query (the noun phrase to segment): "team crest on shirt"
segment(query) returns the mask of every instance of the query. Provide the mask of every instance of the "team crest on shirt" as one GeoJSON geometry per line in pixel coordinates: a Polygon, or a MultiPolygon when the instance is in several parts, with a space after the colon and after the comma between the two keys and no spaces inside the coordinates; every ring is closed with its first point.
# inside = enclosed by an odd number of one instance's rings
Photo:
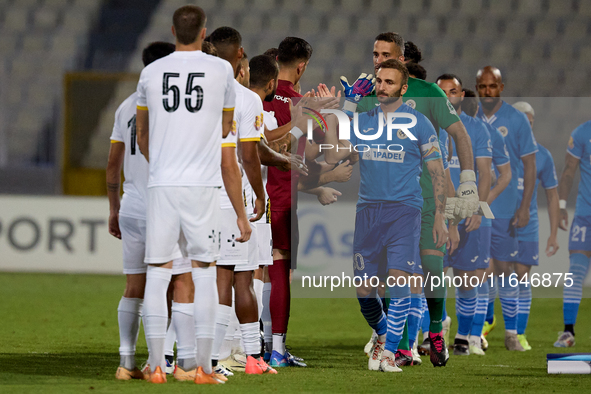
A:
{"type": "Polygon", "coordinates": [[[574,140],[572,136],[569,138],[568,147],[571,149],[575,148],[574,147],[574,140]]]}
{"type": "Polygon", "coordinates": [[[234,137],[237,133],[237,124],[236,120],[233,120],[232,125],[232,127],[230,131],[234,137]]]}
{"type": "Polygon", "coordinates": [[[414,100],[410,99],[408,100],[404,103],[410,107],[410,108],[415,109],[416,107],[416,102],[414,100]]]}
{"type": "Polygon", "coordinates": [[[359,253],[354,254],[353,265],[354,270],[361,271],[363,271],[365,267],[363,256],[359,253]]]}
{"type": "Polygon", "coordinates": [[[498,129],[498,130],[504,138],[505,137],[508,135],[508,128],[504,126],[500,126],[498,129]]]}
{"type": "Polygon", "coordinates": [[[397,137],[400,139],[405,139],[409,137],[401,130],[403,129],[399,129],[397,132],[397,137]]]}
{"type": "Polygon", "coordinates": [[[449,100],[448,99],[447,104],[446,102],[448,108],[450,112],[450,114],[455,115],[457,115],[457,113],[455,109],[449,100]]]}
{"type": "Polygon", "coordinates": [[[259,114],[261,115],[256,116],[255,120],[255,124],[254,125],[256,130],[259,131],[261,128],[263,124],[263,113],[259,114]]]}

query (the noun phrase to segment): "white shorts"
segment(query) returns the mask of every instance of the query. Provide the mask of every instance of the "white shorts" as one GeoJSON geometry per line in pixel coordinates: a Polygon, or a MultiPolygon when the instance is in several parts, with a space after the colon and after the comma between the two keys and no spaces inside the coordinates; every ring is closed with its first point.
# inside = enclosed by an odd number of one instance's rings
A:
{"type": "Polygon", "coordinates": [[[148,189],[147,234],[147,242],[145,264],[161,264],[184,256],[192,260],[208,263],[215,262],[219,257],[219,241],[218,218],[220,201],[219,200],[219,188],[211,187],[153,187],[148,189]],[[180,247],[180,252],[176,248],[177,242],[180,247]]]}
{"type": "Polygon", "coordinates": [[[248,252],[247,255],[248,259],[247,264],[237,265],[234,270],[236,272],[251,271],[256,270],[259,266],[259,258],[258,235],[257,226],[252,224],[251,225],[252,230],[250,240],[246,244],[248,248],[248,252]]]}
{"type": "Polygon", "coordinates": [[[265,223],[261,221],[255,223],[255,227],[257,228],[257,232],[259,255],[259,260],[258,262],[259,266],[264,265],[268,266],[273,264],[272,245],[272,240],[271,227],[270,223],[265,223]]]}
{"type": "MultiPolygon", "coordinates": [[[[146,221],[125,216],[119,216],[119,224],[122,238],[123,256],[123,274],[142,274],[147,272],[147,266],[144,262],[146,245],[146,221]]],[[[190,272],[192,267],[190,259],[180,258],[173,260],[173,275],[177,275],[190,272]]],[[[176,253],[181,253],[177,243],[176,248],[176,253]]]]}
{"type": "Polygon", "coordinates": [[[220,257],[216,265],[230,266],[228,265],[247,265],[249,260],[248,245],[249,241],[245,243],[241,243],[234,240],[240,237],[240,231],[237,224],[237,217],[234,209],[220,209],[219,208],[220,229],[220,257]]]}

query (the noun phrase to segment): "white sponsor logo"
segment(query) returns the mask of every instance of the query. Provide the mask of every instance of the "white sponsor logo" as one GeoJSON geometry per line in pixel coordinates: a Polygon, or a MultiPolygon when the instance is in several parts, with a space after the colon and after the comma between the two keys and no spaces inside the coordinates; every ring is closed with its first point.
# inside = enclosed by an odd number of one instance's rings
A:
{"type": "Polygon", "coordinates": [[[366,134],[375,129],[371,128],[367,128],[369,129],[365,129],[361,132],[364,134],[366,134]]]}
{"type": "Polygon", "coordinates": [[[479,256],[478,255],[476,256],[472,259],[471,260],[472,263],[476,262],[479,256]]]}
{"type": "Polygon", "coordinates": [[[533,260],[538,260],[539,256],[540,255],[535,255],[534,257],[533,255],[533,260]]]}
{"type": "Polygon", "coordinates": [[[488,264],[490,261],[490,257],[486,259],[485,258],[484,263],[488,264]]]}
{"type": "Polygon", "coordinates": [[[410,262],[412,261],[407,261],[407,263],[410,267],[411,266],[415,265],[415,262],[414,261],[410,262]]]}
{"type": "Polygon", "coordinates": [[[524,179],[520,177],[519,179],[518,177],[518,190],[524,190],[524,179]]]}
{"type": "Polygon", "coordinates": [[[363,159],[365,160],[378,161],[398,163],[404,163],[405,151],[395,152],[391,152],[386,150],[374,149],[372,148],[363,153],[363,159]]]}
{"type": "Polygon", "coordinates": [[[447,106],[449,110],[452,115],[457,115],[457,113],[455,109],[449,100],[448,102],[447,100],[447,106]]]}
{"type": "Polygon", "coordinates": [[[510,254],[511,257],[515,257],[518,253],[518,251],[516,251],[510,254]]]}
{"type": "Polygon", "coordinates": [[[451,160],[449,162],[449,167],[452,168],[461,168],[459,160],[457,156],[452,156],[451,160]]]}

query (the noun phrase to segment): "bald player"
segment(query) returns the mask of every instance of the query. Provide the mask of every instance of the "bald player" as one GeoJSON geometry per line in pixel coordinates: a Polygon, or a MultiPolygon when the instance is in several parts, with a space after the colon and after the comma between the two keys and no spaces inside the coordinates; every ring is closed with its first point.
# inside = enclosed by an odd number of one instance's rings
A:
{"type": "MultiPolygon", "coordinates": [[[[491,259],[497,275],[504,274],[504,280],[499,280],[498,287],[505,324],[505,345],[508,350],[525,351],[517,338],[518,286],[512,286],[508,279],[514,270],[520,280],[529,270],[522,265],[515,265],[519,251],[516,229],[526,227],[530,218],[530,207],[536,180],[536,153],[538,148],[526,115],[504,102],[501,97],[504,87],[500,70],[490,65],[478,71],[476,78],[476,87],[481,100],[477,116],[497,129],[503,135],[509,155],[512,174],[519,174],[520,163],[523,163],[523,196],[519,204],[518,177],[513,177],[507,187],[491,205],[494,216],[491,238],[491,259]]],[[[490,324],[487,334],[494,326],[494,321],[490,324]]]]}

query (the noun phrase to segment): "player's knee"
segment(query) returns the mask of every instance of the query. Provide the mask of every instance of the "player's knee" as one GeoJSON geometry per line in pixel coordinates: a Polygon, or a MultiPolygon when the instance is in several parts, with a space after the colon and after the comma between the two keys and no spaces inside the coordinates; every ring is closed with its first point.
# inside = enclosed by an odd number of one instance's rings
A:
{"type": "Polygon", "coordinates": [[[146,274],[133,274],[131,275],[127,275],[125,292],[124,293],[124,297],[129,298],[139,298],[144,299],[144,294],[146,279],[146,274]]]}
{"type": "Polygon", "coordinates": [[[371,295],[375,295],[375,289],[369,286],[360,286],[356,288],[357,296],[359,298],[367,298],[371,296],[371,295]]]}

